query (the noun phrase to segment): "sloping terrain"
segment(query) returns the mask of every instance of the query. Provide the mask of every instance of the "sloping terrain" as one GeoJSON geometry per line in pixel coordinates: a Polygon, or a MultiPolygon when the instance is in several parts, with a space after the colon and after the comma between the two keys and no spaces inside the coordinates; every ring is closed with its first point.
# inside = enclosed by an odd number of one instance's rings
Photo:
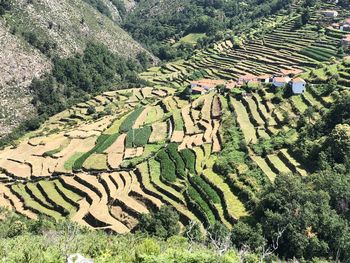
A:
{"type": "MultiPolygon", "coordinates": [[[[341,60],[341,55],[336,52],[343,32],[328,29],[321,36],[313,23],[321,19],[318,10],[312,10],[309,24],[295,29],[295,23],[299,17],[280,16],[268,18],[263,25],[269,31],[262,36],[259,30],[239,47],[229,40],[221,42],[210,48],[198,51],[194,57],[186,61],[179,61],[150,69],[140,75],[152,83],[153,87],[148,87],[106,92],[52,117],[37,130],[20,139],[17,143],[0,151],[0,204],[32,218],[42,213],[57,220],[65,217],[91,228],[106,229],[120,233],[128,232],[137,225],[140,214],[156,210],[164,204],[172,206],[179,214],[181,222],[185,224],[192,220],[200,221],[206,228],[217,220],[231,228],[238,218],[249,215],[251,205],[256,201],[256,196],[263,187],[272,183],[278,175],[291,173],[306,177],[311,167],[304,167],[289,149],[290,144],[298,138],[298,129],[307,123],[315,123],[337,98],[349,93],[348,87],[349,63],[341,60]],[[302,76],[309,82],[305,93],[298,95],[288,95],[286,90],[274,88],[270,85],[242,86],[229,91],[214,90],[206,94],[193,96],[187,95],[183,88],[188,87],[196,72],[213,79],[235,80],[247,74],[276,74],[283,69],[300,69],[306,72],[302,76]],[[323,87],[319,80],[331,75],[332,71],[338,73],[338,87],[321,93],[323,87]]],[[[345,16],[347,11],[339,10],[345,16]]]]}
{"type": "MultiPolygon", "coordinates": [[[[0,86],[1,90],[0,97],[2,104],[0,115],[0,136],[9,132],[17,125],[35,112],[30,103],[31,98],[27,88],[33,78],[38,78],[51,71],[51,58],[55,56],[64,57],[72,56],[77,53],[82,53],[87,43],[91,41],[103,42],[113,52],[127,58],[134,57],[140,52],[145,50],[124,31],[111,19],[101,13],[83,0],[75,1],[66,0],[62,1],[29,1],[15,0],[10,12],[6,13],[4,17],[0,18],[0,41],[1,45],[0,54],[1,61],[0,70],[0,86]]],[[[117,9],[106,0],[106,5],[110,5],[111,13],[118,17],[117,9]]]]}

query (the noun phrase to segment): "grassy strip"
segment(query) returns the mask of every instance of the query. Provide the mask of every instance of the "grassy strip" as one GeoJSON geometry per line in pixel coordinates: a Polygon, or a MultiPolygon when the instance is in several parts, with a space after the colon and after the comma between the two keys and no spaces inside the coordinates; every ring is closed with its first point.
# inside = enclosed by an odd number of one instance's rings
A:
{"type": "Polygon", "coordinates": [[[199,176],[195,176],[193,177],[192,178],[193,182],[203,191],[214,204],[216,204],[220,203],[220,198],[219,196],[213,188],[199,176]]]}
{"type": "Polygon", "coordinates": [[[187,190],[187,193],[191,201],[195,203],[195,204],[199,206],[199,210],[204,214],[206,219],[207,219],[209,225],[214,223],[215,221],[215,217],[208,204],[204,201],[199,193],[191,186],[189,186],[187,190]]]}
{"type": "Polygon", "coordinates": [[[175,166],[165,150],[166,149],[161,149],[156,156],[156,160],[160,162],[161,177],[163,177],[166,181],[171,182],[175,182],[177,177],[176,178],[175,170],[175,166]]]}
{"type": "Polygon", "coordinates": [[[173,161],[175,164],[176,168],[176,172],[177,176],[184,178],[185,176],[185,164],[178,151],[178,146],[176,143],[172,143],[170,144],[169,144],[166,150],[169,156],[173,161]]]}
{"type": "Polygon", "coordinates": [[[195,153],[189,149],[184,149],[180,151],[180,153],[185,163],[185,165],[188,170],[191,174],[196,174],[195,165],[196,160],[195,153]]]}
{"type": "Polygon", "coordinates": [[[135,122],[144,109],[145,108],[141,107],[136,109],[131,113],[126,118],[121,124],[119,128],[119,132],[121,133],[125,133],[132,129],[133,126],[135,122]]]}
{"type": "Polygon", "coordinates": [[[150,126],[146,126],[138,129],[130,129],[127,134],[126,141],[126,147],[129,148],[143,146],[147,144],[150,136],[151,136],[152,130],[150,126]]]}

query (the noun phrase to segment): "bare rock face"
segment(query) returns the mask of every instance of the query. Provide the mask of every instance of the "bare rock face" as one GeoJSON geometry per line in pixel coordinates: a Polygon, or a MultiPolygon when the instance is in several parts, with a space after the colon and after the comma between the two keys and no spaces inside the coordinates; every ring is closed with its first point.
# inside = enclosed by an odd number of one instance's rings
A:
{"type": "Polygon", "coordinates": [[[9,33],[7,29],[0,20],[0,105],[0,137],[9,132],[22,121],[26,119],[35,112],[34,109],[30,103],[31,98],[28,87],[34,77],[38,78],[51,69],[51,62],[38,51],[30,47],[29,45],[19,38],[9,33]]]}

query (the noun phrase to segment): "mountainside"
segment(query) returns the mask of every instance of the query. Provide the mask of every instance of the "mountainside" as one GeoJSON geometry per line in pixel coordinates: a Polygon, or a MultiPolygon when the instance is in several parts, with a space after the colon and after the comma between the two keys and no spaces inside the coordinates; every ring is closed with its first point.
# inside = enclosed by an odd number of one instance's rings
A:
{"type": "MultiPolygon", "coordinates": [[[[0,232],[0,245],[12,237],[22,238],[23,234],[59,236],[68,231],[67,238],[74,238],[78,231],[98,230],[114,234],[144,234],[184,246],[183,263],[188,261],[188,253],[198,245],[210,249],[216,258],[228,262],[259,262],[273,262],[279,259],[312,262],[350,262],[350,44],[349,38],[350,12],[347,2],[300,1],[250,2],[236,10],[234,1],[131,1],[120,14],[124,27],[134,19],[142,24],[133,26],[148,40],[158,31],[161,36],[152,42],[182,51],[185,41],[192,51],[182,58],[150,67],[153,57],[134,42],[135,52],[128,50],[123,55],[131,59],[118,56],[118,49],[89,40],[100,35],[96,24],[96,34],[76,37],[69,33],[50,32],[38,23],[40,41],[28,34],[16,19],[17,27],[15,35],[7,34],[6,39],[20,43],[5,49],[8,54],[16,52],[25,65],[31,60],[33,73],[23,80],[29,82],[31,75],[51,71],[46,76],[31,82],[31,96],[40,120],[31,122],[27,133],[14,140],[8,140],[0,150],[0,205],[21,215],[17,218],[12,213],[0,220],[12,225],[0,232]],[[202,46],[196,36],[210,33],[188,29],[208,24],[213,18],[217,26],[210,31],[221,36],[202,46]],[[180,8],[189,8],[186,12],[199,10],[204,22],[191,24],[197,17],[180,23],[185,11],[180,8]],[[61,48],[55,45],[55,33],[62,42],[73,41],[61,48]],[[169,36],[183,37],[173,41],[161,32],[169,28],[169,36]],[[224,7],[231,4],[236,15],[229,15],[224,7]],[[287,4],[287,10],[280,10],[283,3],[287,4]],[[258,15],[260,7],[264,7],[263,15],[258,15]],[[251,13],[242,18],[245,10],[251,13]],[[225,13],[220,21],[220,11],[225,13]]],[[[123,256],[122,262],[165,262],[169,258],[178,263],[181,256],[171,250],[164,254],[155,242],[148,239],[142,247],[130,252],[129,260],[123,256]]],[[[97,241],[107,237],[102,234],[93,241],[98,248],[86,251],[85,247],[51,248],[60,253],[57,258],[67,257],[67,249],[73,253],[82,251],[91,257],[99,258],[103,253],[107,262],[121,255],[120,251],[107,248],[97,241]]],[[[81,6],[103,21],[102,28],[114,24],[110,3],[87,0],[70,4],[81,6]]],[[[82,21],[77,18],[76,32],[87,26],[87,16],[82,21]]],[[[214,262],[213,256],[207,256],[195,262],[214,262]]],[[[12,76],[11,67],[7,66],[8,76],[12,76]]],[[[5,18],[8,22],[12,13],[6,13],[5,18]]]]}
{"type": "Polygon", "coordinates": [[[0,136],[8,132],[31,115],[35,114],[35,110],[30,104],[31,96],[27,88],[34,77],[38,78],[49,72],[52,67],[51,58],[55,56],[64,57],[72,56],[77,53],[82,53],[87,43],[93,41],[104,43],[113,52],[127,58],[134,57],[145,50],[115,23],[120,20],[116,7],[109,1],[105,1],[105,6],[109,8],[110,18],[103,14],[86,1],[79,0],[75,1],[66,0],[62,1],[25,1],[17,0],[12,2],[11,9],[0,20],[1,43],[5,43],[0,50],[1,64],[0,69],[1,91],[0,98],[3,103],[0,115],[0,125],[1,129],[0,136]]]}

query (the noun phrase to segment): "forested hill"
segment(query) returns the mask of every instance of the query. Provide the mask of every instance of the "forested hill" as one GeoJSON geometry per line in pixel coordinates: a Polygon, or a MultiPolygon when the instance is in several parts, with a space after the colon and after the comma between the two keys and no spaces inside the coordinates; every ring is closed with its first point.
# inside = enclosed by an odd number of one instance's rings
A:
{"type": "MultiPolygon", "coordinates": [[[[263,1],[257,0],[250,0],[242,2],[237,1],[209,0],[180,0],[176,1],[166,0],[162,1],[156,0],[141,0],[135,8],[124,17],[123,27],[130,32],[133,37],[146,45],[151,51],[162,59],[171,59],[188,54],[191,49],[191,45],[184,45],[180,50],[176,44],[182,37],[192,33],[199,34],[194,37],[199,39],[199,48],[209,43],[223,38],[225,32],[232,32],[237,35],[251,27],[256,27],[259,23],[259,19],[273,14],[282,10],[285,13],[290,13],[294,1],[288,0],[263,1]]],[[[311,1],[306,1],[300,4],[305,7],[315,4],[311,1]]]]}
{"type": "Polygon", "coordinates": [[[12,130],[25,120],[36,115],[36,110],[31,103],[32,97],[28,88],[34,78],[39,78],[46,74],[50,74],[53,64],[53,58],[67,58],[83,52],[89,42],[104,43],[112,53],[119,55],[125,59],[134,58],[140,53],[145,51],[141,45],[132,39],[118,24],[121,20],[116,1],[77,0],[73,1],[65,0],[60,1],[40,0],[27,1],[23,0],[0,0],[0,97],[1,104],[0,115],[0,137],[12,130]]]}

